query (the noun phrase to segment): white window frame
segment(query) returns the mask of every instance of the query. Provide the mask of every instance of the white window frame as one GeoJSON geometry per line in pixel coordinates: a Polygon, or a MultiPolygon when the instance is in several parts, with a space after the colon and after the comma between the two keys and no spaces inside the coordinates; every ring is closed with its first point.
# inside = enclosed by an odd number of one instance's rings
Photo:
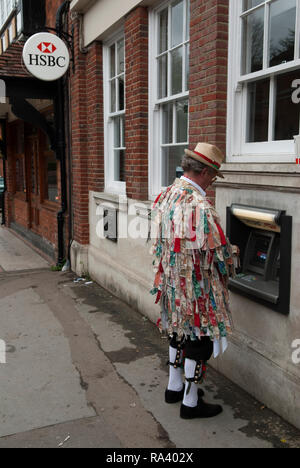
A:
{"type": "MultiPolygon", "coordinates": [[[[258,143],[246,143],[247,121],[247,84],[260,78],[266,78],[270,77],[274,84],[276,75],[281,72],[289,72],[300,68],[300,59],[298,58],[291,62],[276,66],[267,68],[268,63],[264,59],[264,70],[246,75],[242,75],[242,24],[243,4],[242,0],[230,0],[229,17],[229,45],[228,68],[228,95],[227,118],[227,162],[232,163],[295,163],[296,148],[294,140],[260,142],[258,143]]],[[[300,4],[298,0],[297,8],[296,37],[300,36],[300,4]]],[[[265,22],[267,17],[270,6],[273,0],[266,0],[265,22]]],[[[295,57],[299,57],[299,41],[296,41],[295,53],[295,57]]],[[[265,33],[264,42],[264,52],[268,46],[268,37],[265,33]]],[[[274,108],[272,103],[274,95],[270,95],[270,109],[274,108]]],[[[269,119],[274,118],[274,113],[270,112],[269,119]]],[[[259,7],[254,7],[251,12],[259,7]]],[[[269,139],[271,133],[269,130],[269,139]]]]}
{"type": "Polygon", "coordinates": [[[12,12],[16,9],[17,5],[17,2],[14,0],[1,0],[0,5],[0,29],[2,29],[2,28],[8,19],[12,12]]]}
{"type": "MultiPolygon", "coordinates": [[[[103,80],[104,102],[104,138],[105,182],[105,192],[116,194],[126,195],[126,182],[123,182],[114,180],[115,169],[114,164],[115,164],[114,151],[114,122],[113,118],[119,116],[124,116],[125,122],[126,125],[126,58],[124,66],[125,79],[124,110],[113,113],[111,113],[110,105],[111,101],[111,88],[109,84],[111,80],[110,75],[110,47],[122,39],[124,39],[124,56],[126,57],[124,28],[122,28],[109,40],[103,44],[103,80]]],[[[124,142],[124,147],[119,149],[126,151],[126,142],[124,142]]],[[[116,87],[116,97],[119,90],[116,87]]]]}
{"type": "MultiPolygon", "coordinates": [[[[173,107],[173,143],[169,144],[161,144],[162,138],[162,104],[173,103],[175,108],[176,102],[182,100],[189,98],[189,90],[175,95],[171,95],[171,87],[170,72],[171,68],[170,51],[182,46],[186,47],[190,40],[184,42],[178,46],[170,48],[171,34],[169,34],[168,55],[168,64],[169,76],[167,88],[168,88],[168,97],[160,99],[158,97],[159,78],[158,77],[158,62],[157,57],[164,54],[158,54],[159,40],[159,13],[169,5],[169,9],[174,1],[168,0],[149,11],[149,196],[150,200],[154,200],[164,187],[162,187],[162,162],[161,147],[188,146],[188,142],[179,143],[175,143],[176,114],[173,107]]],[[[187,89],[186,76],[186,55],[184,52],[183,57],[183,90],[187,89]]],[[[186,25],[186,8],[184,8],[184,25],[186,25]]],[[[170,33],[170,13],[169,16],[169,25],[168,30],[170,33]]]]}

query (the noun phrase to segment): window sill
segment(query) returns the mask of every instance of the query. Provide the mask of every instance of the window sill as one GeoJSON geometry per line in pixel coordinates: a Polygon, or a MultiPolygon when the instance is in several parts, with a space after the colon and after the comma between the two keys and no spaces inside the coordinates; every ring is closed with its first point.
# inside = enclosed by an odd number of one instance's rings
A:
{"type": "Polygon", "coordinates": [[[92,196],[97,206],[102,205],[109,207],[113,206],[113,208],[115,208],[123,212],[127,212],[128,200],[126,195],[113,193],[103,192],[91,192],[92,196]]]}
{"type": "Polygon", "coordinates": [[[300,175],[300,166],[296,164],[296,156],[292,162],[277,162],[259,161],[261,162],[244,160],[241,156],[238,161],[228,161],[222,165],[222,172],[235,173],[247,173],[251,174],[256,173],[265,173],[271,175],[277,174],[290,175],[300,175]]]}
{"type": "Polygon", "coordinates": [[[265,190],[270,191],[274,190],[295,193],[300,193],[299,183],[300,173],[300,166],[295,164],[246,164],[241,164],[227,163],[222,165],[221,170],[225,178],[224,180],[218,180],[215,184],[216,187],[229,187],[240,189],[265,190]]]}
{"type": "Polygon", "coordinates": [[[134,206],[135,213],[142,218],[148,219],[149,211],[151,211],[153,204],[152,200],[142,201],[135,200],[129,199],[125,196],[113,194],[110,194],[106,192],[99,193],[95,192],[92,192],[92,197],[97,206],[101,205],[103,206],[112,207],[119,211],[127,214],[129,209],[131,210],[131,207],[134,206]]]}

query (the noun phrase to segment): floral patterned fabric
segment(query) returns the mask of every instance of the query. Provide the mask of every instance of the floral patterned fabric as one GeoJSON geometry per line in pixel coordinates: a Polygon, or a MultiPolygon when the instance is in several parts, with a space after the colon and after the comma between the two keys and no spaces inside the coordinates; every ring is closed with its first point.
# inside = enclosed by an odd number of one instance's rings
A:
{"type": "Polygon", "coordinates": [[[161,304],[161,318],[158,323],[161,330],[167,331],[170,335],[176,331],[179,338],[189,335],[192,339],[208,336],[214,341],[223,339],[232,332],[233,326],[229,307],[228,281],[230,276],[234,276],[235,272],[231,245],[221,228],[218,214],[208,199],[203,197],[195,187],[185,180],[177,179],[174,184],[159,196],[153,207],[153,218],[155,229],[155,241],[151,251],[155,258],[153,263],[155,271],[155,278],[154,287],[151,293],[156,296],[156,302],[161,304]]]}

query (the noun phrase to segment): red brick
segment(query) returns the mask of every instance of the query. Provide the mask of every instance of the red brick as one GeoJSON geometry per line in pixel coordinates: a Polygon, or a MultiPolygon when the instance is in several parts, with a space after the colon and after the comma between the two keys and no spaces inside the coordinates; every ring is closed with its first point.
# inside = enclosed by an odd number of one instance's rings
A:
{"type": "Polygon", "coordinates": [[[139,7],[134,10],[126,17],[125,26],[126,70],[126,126],[125,130],[126,150],[126,172],[127,194],[129,198],[140,200],[148,200],[148,12],[147,8],[139,7]],[[136,180],[141,180],[138,184],[136,180]],[[143,176],[142,180],[138,179],[143,176]]]}

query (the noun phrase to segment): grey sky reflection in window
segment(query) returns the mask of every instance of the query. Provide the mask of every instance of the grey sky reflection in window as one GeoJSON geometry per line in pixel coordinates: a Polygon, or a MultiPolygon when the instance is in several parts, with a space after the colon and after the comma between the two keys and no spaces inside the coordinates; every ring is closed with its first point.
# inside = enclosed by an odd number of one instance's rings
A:
{"type": "Polygon", "coordinates": [[[274,66],[294,60],[295,44],[296,5],[296,0],[278,0],[270,4],[270,66],[274,66]]]}

